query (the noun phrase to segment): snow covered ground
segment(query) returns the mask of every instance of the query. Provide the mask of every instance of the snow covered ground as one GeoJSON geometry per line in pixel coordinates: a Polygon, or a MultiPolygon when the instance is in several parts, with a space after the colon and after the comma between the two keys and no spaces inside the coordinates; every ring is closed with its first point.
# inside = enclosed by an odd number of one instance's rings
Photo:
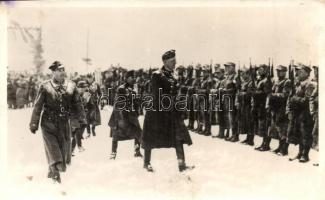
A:
{"type": "MultiPolygon", "coordinates": [[[[77,153],[66,173],[62,174],[62,184],[53,184],[51,180],[47,178],[47,165],[40,131],[35,135],[31,134],[28,127],[32,109],[16,110],[8,110],[8,159],[7,163],[8,173],[2,180],[6,182],[6,186],[2,187],[1,198],[6,197],[10,199],[16,198],[33,199],[37,198],[48,199],[55,199],[59,198],[68,199],[93,198],[104,199],[218,199],[300,199],[308,200],[317,199],[325,199],[320,193],[324,189],[321,186],[323,173],[320,167],[316,167],[312,164],[317,161],[318,153],[312,150],[310,154],[311,161],[303,165],[297,161],[289,162],[287,157],[280,157],[270,152],[257,152],[252,147],[191,133],[193,141],[193,146],[185,146],[187,164],[196,166],[194,170],[182,174],[178,173],[175,149],[166,149],[154,150],[152,154],[152,164],[156,173],[149,173],[144,170],[142,159],[133,157],[133,141],[120,142],[116,160],[108,160],[111,148],[111,141],[107,124],[112,109],[106,108],[102,112],[102,125],[97,128],[97,136],[82,141],[86,151],[77,153]]],[[[297,154],[297,146],[289,146],[289,158],[297,154]]],[[[261,139],[256,137],[255,141],[256,145],[260,145],[261,139]]],[[[272,149],[277,145],[277,141],[272,141],[272,149]]],[[[213,134],[217,133],[218,128],[213,126],[213,134]]],[[[141,125],[144,119],[140,116],[141,125]]]]}

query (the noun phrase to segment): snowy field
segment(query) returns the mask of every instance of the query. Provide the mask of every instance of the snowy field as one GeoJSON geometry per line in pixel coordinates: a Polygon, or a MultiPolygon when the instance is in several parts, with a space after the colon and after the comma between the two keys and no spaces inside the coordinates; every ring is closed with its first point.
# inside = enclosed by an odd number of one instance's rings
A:
{"type": "MultiPolygon", "coordinates": [[[[186,163],[190,165],[195,165],[195,169],[184,174],[178,172],[175,149],[167,149],[153,150],[151,163],[156,173],[149,173],[144,170],[142,159],[133,157],[133,141],[120,142],[116,160],[108,160],[111,148],[111,140],[107,123],[112,109],[106,107],[102,112],[102,125],[96,128],[97,136],[82,141],[86,151],[77,154],[73,157],[72,164],[65,173],[61,175],[62,184],[53,184],[51,180],[47,178],[47,166],[41,132],[39,131],[34,135],[30,133],[28,126],[31,114],[31,109],[8,111],[8,157],[7,166],[8,170],[7,177],[2,178],[6,183],[6,187],[2,187],[1,198],[11,199],[15,198],[32,199],[38,198],[47,199],[79,199],[83,198],[100,199],[231,199],[298,199],[309,200],[325,198],[319,194],[324,188],[320,186],[323,179],[321,168],[313,166],[313,162],[317,162],[318,153],[312,150],[310,154],[311,161],[303,165],[297,161],[289,162],[287,157],[280,157],[270,152],[256,152],[252,147],[191,133],[193,146],[185,146],[186,163]]],[[[289,146],[289,157],[295,156],[297,152],[297,146],[289,146]]],[[[260,145],[261,139],[256,137],[254,145],[260,145]]],[[[277,142],[273,140],[271,144],[272,149],[276,148],[277,142]]],[[[217,126],[212,129],[213,134],[217,134],[218,128],[217,126]]],[[[144,119],[140,116],[141,125],[144,119]]],[[[242,141],[245,136],[241,136],[242,141]]]]}

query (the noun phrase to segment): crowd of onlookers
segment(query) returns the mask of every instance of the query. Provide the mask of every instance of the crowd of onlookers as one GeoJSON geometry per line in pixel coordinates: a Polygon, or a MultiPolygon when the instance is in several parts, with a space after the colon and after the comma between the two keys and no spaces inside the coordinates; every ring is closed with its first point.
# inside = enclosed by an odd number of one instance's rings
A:
{"type": "Polygon", "coordinates": [[[33,103],[36,97],[39,84],[39,83],[48,78],[49,78],[49,75],[42,75],[23,73],[8,72],[7,75],[7,100],[8,108],[11,109],[19,109],[33,106],[33,103]]]}

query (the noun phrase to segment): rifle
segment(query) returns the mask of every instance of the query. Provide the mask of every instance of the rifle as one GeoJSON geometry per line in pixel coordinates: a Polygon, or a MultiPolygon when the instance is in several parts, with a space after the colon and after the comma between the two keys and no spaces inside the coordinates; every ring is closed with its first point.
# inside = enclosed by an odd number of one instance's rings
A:
{"type": "Polygon", "coordinates": [[[290,61],[289,70],[289,77],[291,84],[291,91],[289,97],[292,97],[295,93],[295,79],[294,68],[293,70],[294,66],[294,60],[292,60],[290,61]]]}
{"type": "Polygon", "coordinates": [[[241,75],[240,64],[239,62],[239,67],[237,72],[238,74],[236,78],[236,86],[238,93],[240,91],[241,87],[241,75]]]}
{"type": "Polygon", "coordinates": [[[255,89],[256,88],[255,79],[255,70],[254,72],[252,66],[251,61],[251,57],[250,60],[250,69],[249,67],[250,73],[252,84],[252,88],[255,89]]]}
{"type": "Polygon", "coordinates": [[[271,78],[274,78],[274,70],[273,61],[273,57],[272,59],[272,63],[270,71],[270,74],[271,78]]]}
{"type": "Polygon", "coordinates": [[[272,87],[271,72],[270,57],[269,59],[268,66],[267,81],[268,87],[271,89],[268,91],[271,91],[272,87]]]}

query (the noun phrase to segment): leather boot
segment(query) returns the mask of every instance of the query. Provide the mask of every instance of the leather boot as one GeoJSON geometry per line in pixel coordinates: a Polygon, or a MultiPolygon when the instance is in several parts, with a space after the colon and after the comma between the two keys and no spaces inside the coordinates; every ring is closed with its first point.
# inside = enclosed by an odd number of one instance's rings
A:
{"type": "Polygon", "coordinates": [[[252,146],[254,146],[254,135],[248,135],[248,138],[247,145],[252,146]]]}
{"type": "Polygon", "coordinates": [[[239,136],[236,134],[235,133],[230,141],[233,142],[238,142],[239,140],[239,136]]]}
{"type": "Polygon", "coordinates": [[[117,153],[116,152],[112,152],[110,155],[110,158],[108,159],[115,160],[116,159],[116,155],[117,153]]]}
{"type": "Polygon", "coordinates": [[[188,166],[186,165],[184,160],[182,159],[178,160],[178,162],[179,172],[183,172],[187,170],[191,170],[194,169],[194,166],[188,166]]]}
{"type": "Polygon", "coordinates": [[[308,162],[309,160],[309,155],[310,147],[306,145],[304,145],[304,148],[303,153],[300,159],[299,158],[299,162],[304,163],[308,162]]]}
{"type": "Polygon", "coordinates": [[[92,132],[93,136],[96,136],[95,127],[96,126],[92,126],[92,132]]]}
{"type": "Polygon", "coordinates": [[[206,127],[203,133],[205,136],[211,136],[211,127],[207,126],[206,127]]]}
{"type": "Polygon", "coordinates": [[[223,139],[224,137],[224,130],[225,132],[224,128],[223,128],[219,126],[219,135],[218,133],[217,138],[223,139]]]}
{"type": "Polygon", "coordinates": [[[288,155],[288,149],[289,145],[286,141],[286,139],[283,139],[282,147],[279,153],[277,154],[280,156],[284,156],[288,155]]]}
{"type": "Polygon", "coordinates": [[[271,138],[267,136],[266,136],[262,139],[264,140],[264,144],[260,150],[258,150],[264,152],[265,151],[269,151],[270,149],[270,144],[271,138]]]}
{"type": "Polygon", "coordinates": [[[50,178],[53,178],[51,179],[55,182],[54,183],[56,182],[61,183],[61,180],[59,171],[56,166],[56,164],[54,164],[50,166],[50,172],[51,170],[50,178]]]}

